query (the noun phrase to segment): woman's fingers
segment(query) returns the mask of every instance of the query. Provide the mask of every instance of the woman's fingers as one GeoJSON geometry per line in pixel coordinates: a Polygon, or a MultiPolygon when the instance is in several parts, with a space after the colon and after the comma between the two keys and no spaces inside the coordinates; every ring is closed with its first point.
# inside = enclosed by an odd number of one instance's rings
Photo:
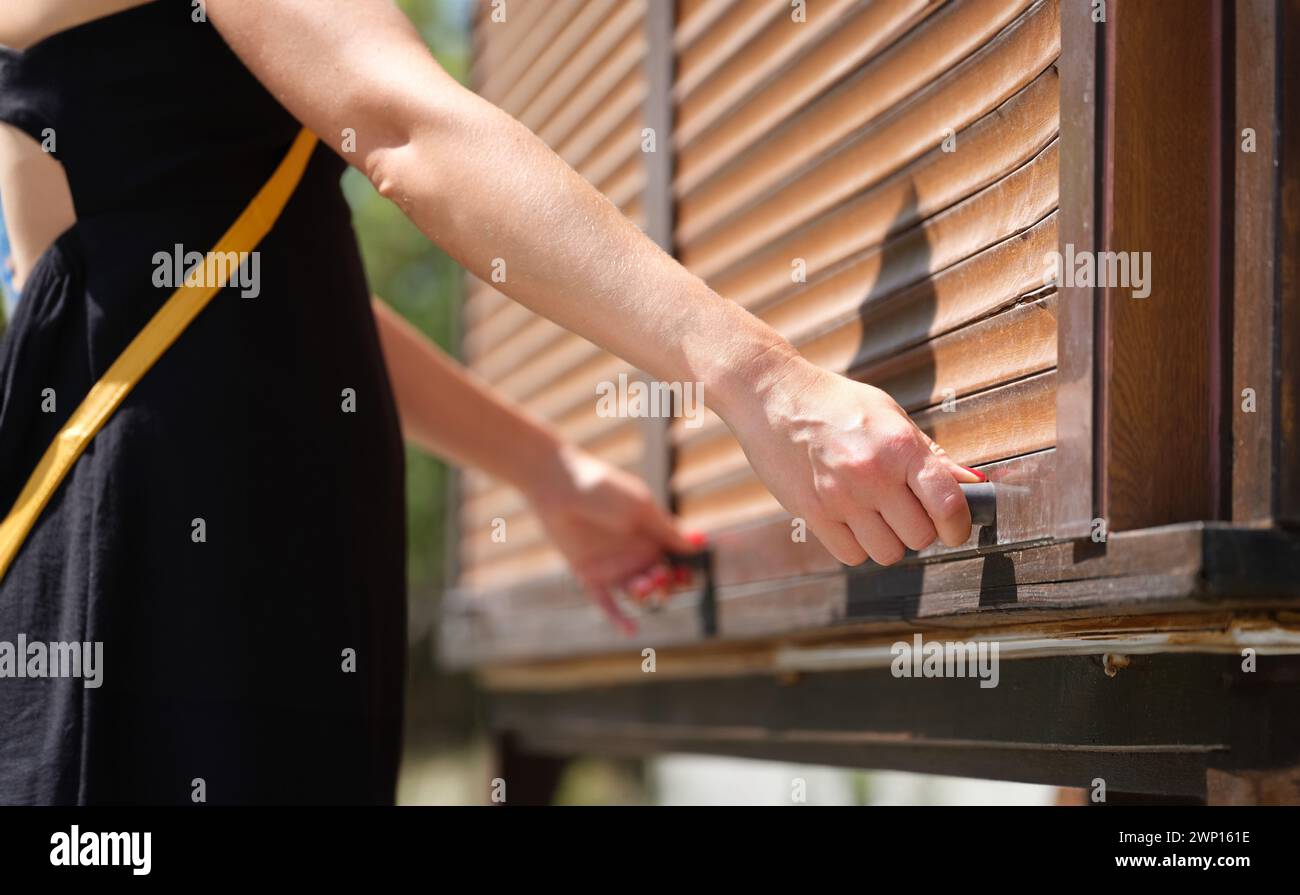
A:
{"type": "Polygon", "coordinates": [[[643,504],[641,515],[641,529],[657,543],[663,551],[675,553],[687,553],[694,552],[698,549],[686,535],[680,531],[673,516],[655,502],[648,500],[643,504]]]}
{"type": "Polygon", "coordinates": [[[942,458],[931,452],[913,464],[908,474],[908,485],[932,521],[940,539],[949,547],[960,546],[970,537],[971,521],[969,507],[957,481],[942,458]]]}
{"type": "Polygon", "coordinates": [[[638,629],[633,619],[626,615],[618,605],[612,593],[607,587],[601,586],[589,587],[592,598],[603,611],[610,622],[626,636],[632,636],[638,629]]]}
{"type": "Polygon", "coordinates": [[[829,520],[821,524],[811,526],[818,538],[836,560],[845,565],[854,566],[860,565],[868,556],[867,551],[850,527],[844,523],[829,520]]]}
{"type": "Polygon", "coordinates": [[[891,565],[901,560],[905,554],[905,546],[893,529],[889,526],[878,512],[869,510],[860,513],[848,523],[858,542],[866,549],[872,560],[881,565],[891,565]]]}
{"type": "Polygon", "coordinates": [[[946,451],[922,431],[921,434],[928,446],[932,454],[938,457],[958,482],[970,484],[987,481],[987,476],[973,469],[960,465],[949,456],[946,451]]]}
{"type": "Polygon", "coordinates": [[[917,498],[907,486],[899,486],[891,491],[885,499],[879,502],[880,514],[885,522],[892,530],[906,547],[915,551],[921,550],[933,543],[937,534],[935,525],[917,498]]]}
{"type": "Polygon", "coordinates": [[[665,565],[659,564],[644,572],[633,577],[624,587],[625,591],[636,601],[641,602],[648,600],[652,597],[661,598],[665,597],[668,588],[673,582],[673,575],[665,565]]]}
{"type": "Polygon", "coordinates": [[[649,595],[654,588],[652,581],[649,575],[645,574],[640,574],[635,576],[625,583],[623,587],[624,592],[635,601],[642,601],[649,595]]]}

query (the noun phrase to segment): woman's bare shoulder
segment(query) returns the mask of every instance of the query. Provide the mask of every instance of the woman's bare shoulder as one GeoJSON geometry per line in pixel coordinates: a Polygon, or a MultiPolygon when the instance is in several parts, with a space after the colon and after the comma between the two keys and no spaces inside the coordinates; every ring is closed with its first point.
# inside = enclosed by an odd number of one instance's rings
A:
{"type": "Polygon", "coordinates": [[[24,49],[64,30],[137,6],[144,5],[152,0],[22,0],[15,2],[4,1],[0,6],[0,44],[16,49],[24,49]]]}

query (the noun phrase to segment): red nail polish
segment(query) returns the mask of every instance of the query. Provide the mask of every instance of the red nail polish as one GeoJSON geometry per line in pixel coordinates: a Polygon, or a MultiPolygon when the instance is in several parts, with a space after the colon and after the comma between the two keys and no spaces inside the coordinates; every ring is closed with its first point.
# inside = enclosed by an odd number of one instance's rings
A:
{"type": "Polygon", "coordinates": [[[687,584],[691,579],[691,573],[690,569],[684,566],[676,566],[674,569],[674,584],[687,584]]]}
{"type": "Polygon", "coordinates": [[[978,477],[981,482],[988,482],[988,477],[979,470],[964,466],[961,468],[965,469],[978,477]]]}
{"type": "Polygon", "coordinates": [[[690,531],[685,536],[688,542],[698,549],[704,548],[708,542],[708,537],[706,533],[699,531],[690,531]]]}

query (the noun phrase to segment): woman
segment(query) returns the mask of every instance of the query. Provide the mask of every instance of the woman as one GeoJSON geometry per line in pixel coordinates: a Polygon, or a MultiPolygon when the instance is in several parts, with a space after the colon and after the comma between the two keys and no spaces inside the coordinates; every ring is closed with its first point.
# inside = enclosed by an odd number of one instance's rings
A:
{"type": "Polygon", "coordinates": [[[524,127],[449,78],[390,0],[31,0],[1,9],[0,105],[6,144],[67,176],[63,204],[23,204],[19,184],[1,180],[23,294],[0,354],[0,506],[11,506],[69,415],[170,296],[156,256],[211,249],[289,153],[302,126],[321,138],[285,207],[258,246],[256,289],[225,288],[143,376],[69,469],[0,581],[0,640],[102,643],[103,666],[98,688],[72,678],[0,677],[0,802],[391,802],[400,734],[404,608],[401,426],[412,441],[456,462],[474,464],[522,489],[586,588],[614,615],[612,591],[664,585],[663,555],[692,547],[637,481],[586,455],[469,378],[380,305],[372,309],[338,182],[345,163],[357,167],[434,242],[481,278],[499,257],[508,263],[504,293],[664,380],[702,383],[706,400],[732,428],[764,483],[843,563],[893,562],[939,538],[954,546],[969,537],[970,518],[957,483],[979,478],[944,456],[886,394],[811,366],[778,335],[667,257],[524,127]]]}

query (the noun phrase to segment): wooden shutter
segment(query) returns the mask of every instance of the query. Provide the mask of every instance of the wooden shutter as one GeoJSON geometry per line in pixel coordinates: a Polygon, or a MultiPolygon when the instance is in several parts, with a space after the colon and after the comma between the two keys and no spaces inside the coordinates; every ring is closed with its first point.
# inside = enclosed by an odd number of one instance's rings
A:
{"type": "MultiPolygon", "coordinates": [[[[898,0],[882,3],[823,0],[808,3],[806,21],[796,21],[784,0],[732,4],[708,23],[698,22],[715,4],[680,4],[675,136],[676,253],[719,292],[771,323],[815,363],[886,389],[960,462],[971,465],[1001,464],[1051,449],[1055,440],[1056,295],[1044,285],[1044,254],[1057,249],[1059,20],[1056,0],[898,0]]],[[[710,416],[696,429],[674,422],[673,494],[688,525],[719,530],[782,515],[780,507],[754,475],[736,441],[718,418],[710,416]]]]}

